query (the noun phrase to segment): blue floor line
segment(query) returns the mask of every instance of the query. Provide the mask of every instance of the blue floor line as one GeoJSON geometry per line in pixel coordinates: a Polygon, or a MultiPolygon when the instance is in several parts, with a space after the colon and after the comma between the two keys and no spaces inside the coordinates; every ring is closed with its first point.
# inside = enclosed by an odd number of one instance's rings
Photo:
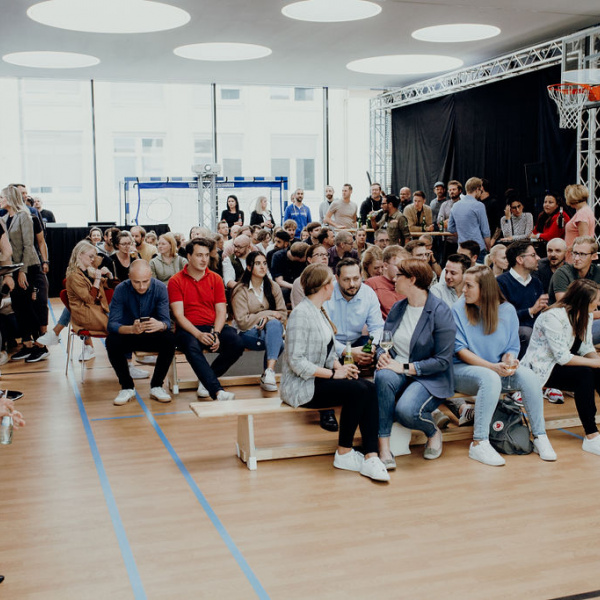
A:
{"type": "Polygon", "coordinates": [[[201,491],[162,430],[155,419],[153,415],[144,402],[138,392],[136,392],[138,402],[144,411],[150,423],[163,443],[194,494],[246,577],[254,589],[258,597],[262,600],[269,600],[269,596],[248,564],[205,497],[201,491]]]}
{"type": "MultiPolygon", "coordinates": [[[[129,578],[136,600],[143,600],[147,598],[127,536],[117,506],[91,427],[76,380],[71,370],[68,377],[75,395],[79,412],[98,475],[113,526],[129,578]]],[[[55,324],[56,320],[52,307],[49,302],[50,313],[55,324]]]]}
{"type": "MultiPolygon", "coordinates": [[[[127,415],[125,416],[106,417],[100,418],[94,418],[90,421],[105,421],[122,419],[141,418],[145,415],[127,415]]],[[[192,410],[187,410],[183,411],[176,411],[160,413],[153,413],[155,417],[158,416],[163,416],[179,414],[192,414],[192,410]]]]}
{"type": "Polygon", "coordinates": [[[574,437],[579,439],[581,440],[585,439],[580,435],[572,432],[566,429],[560,428],[557,430],[560,431],[574,437]]]}

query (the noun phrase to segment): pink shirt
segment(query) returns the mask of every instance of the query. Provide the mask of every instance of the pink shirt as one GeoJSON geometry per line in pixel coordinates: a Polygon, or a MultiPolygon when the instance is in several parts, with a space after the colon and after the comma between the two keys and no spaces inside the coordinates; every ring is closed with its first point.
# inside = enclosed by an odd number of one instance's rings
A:
{"type": "Polygon", "coordinates": [[[585,205],[584,207],[576,211],[575,215],[571,219],[565,226],[565,240],[568,249],[567,262],[572,262],[571,250],[574,240],[579,236],[578,229],[578,224],[583,222],[588,224],[588,235],[595,238],[595,222],[594,213],[588,205],[585,205]]]}

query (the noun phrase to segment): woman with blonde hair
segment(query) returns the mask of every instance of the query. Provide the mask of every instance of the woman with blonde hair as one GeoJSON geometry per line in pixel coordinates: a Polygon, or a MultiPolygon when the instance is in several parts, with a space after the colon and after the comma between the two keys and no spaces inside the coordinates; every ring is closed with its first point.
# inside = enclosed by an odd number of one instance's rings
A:
{"type": "Polygon", "coordinates": [[[361,268],[361,273],[363,280],[369,279],[369,278],[382,275],[383,271],[383,254],[381,249],[376,246],[370,246],[362,253],[361,268]]]}
{"type": "Polygon", "coordinates": [[[506,271],[509,267],[507,258],[506,257],[506,246],[503,244],[497,244],[492,247],[489,254],[484,258],[485,265],[492,269],[494,276],[497,277],[506,271]]]}
{"type": "Polygon", "coordinates": [[[516,360],[520,349],[518,330],[519,322],[515,308],[504,299],[492,271],[487,266],[477,265],[465,271],[463,295],[451,306],[457,329],[455,344],[454,373],[455,391],[476,396],[473,441],[469,450],[469,457],[489,466],[502,466],[506,462],[489,443],[490,424],[501,392],[520,390],[534,437],[534,448],[543,460],[556,461],[556,455],[546,435],[543,408],[542,388],[535,374],[516,360]]]}
{"type": "Polygon", "coordinates": [[[166,284],[173,275],[182,270],[187,263],[187,259],[180,256],[177,251],[177,243],[173,233],[168,232],[159,236],[157,244],[158,255],[149,262],[153,277],[161,281],[166,284]]]}
{"type": "Polygon", "coordinates": [[[579,184],[574,184],[565,187],[565,199],[568,206],[575,209],[576,212],[565,226],[565,234],[564,238],[567,245],[568,251],[566,261],[572,262],[572,254],[571,252],[574,240],[578,237],[585,236],[595,237],[595,219],[594,214],[588,204],[589,192],[586,186],[579,184]]]}
{"type": "Polygon", "coordinates": [[[306,297],[292,312],[288,320],[280,392],[282,400],[293,407],[329,408],[333,405],[342,405],[338,446],[333,463],[335,468],[357,472],[376,481],[389,481],[389,474],[378,456],[378,407],[375,387],[372,382],[358,378],[358,368],[353,364],[341,365],[335,350],[335,338],[336,330],[323,307],[323,303],[332,297],[335,279],[330,268],[322,264],[311,264],[302,272],[301,281],[306,297]],[[353,449],[353,438],[358,427],[360,427],[365,455],[353,449]]]}
{"type": "Polygon", "coordinates": [[[250,225],[258,225],[262,228],[273,229],[274,225],[274,221],[271,213],[268,209],[268,199],[264,196],[258,196],[255,207],[251,214],[250,221],[250,225]]]}

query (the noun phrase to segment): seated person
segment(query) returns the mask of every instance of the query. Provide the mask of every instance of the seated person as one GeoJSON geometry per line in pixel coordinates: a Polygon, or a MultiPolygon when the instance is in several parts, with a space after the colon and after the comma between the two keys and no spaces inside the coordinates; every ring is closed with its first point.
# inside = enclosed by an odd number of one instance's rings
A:
{"type": "Polygon", "coordinates": [[[237,285],[233,288],[231,299],[233,313],[244,347],[251,350],[264,350],[264,372],[260,380],[260,387],[267,391],[277,391],[275,368],[276,362],[284,347],[284,324],[287,318],[287,311],[280,287],[268,277],[267,261],[261,252],[250,252],[246,258],[246,268],[237,285]]]}
{"type": "Polygon", "coordinates": [[[425,243],[425,246],[429,254],[428,263],[432,269],[438,279],[441,277],[442,269],[433,251],[433,237],[429,234],[422,234],[418,239],[418,241],[425,243]]]}
{"type": "Polygon", "coordinates": [[[130,233],[135,243],[135,249],[140,256],[142,258],[148,262],[157,255],[157,247],[146,242],[146,230],[140,226],[135,226],[130,229],[130,233]]]}
{"type": "Polygon", "coordinates": [[[550,282],[554,274],[565,262],[567,251],[567,246],[565,240],[558,238],[549,241],[546,247],[547,257],[542,259],[538,263],[538,268],[532,275],[538,278],[542,283],[543,290],[546,295],[549,291],[550,282]]]}
{"type": "Polygon", "coordinates": [[[508,270],[509,266],[506,257],[506,251],[507,247],[503,244],[495,244],[490,250],[489,254],[485,257],[484,262],[485,265],[492,269],[493,274],[497,277],[508,270]]]}
{"type": "Polygon", "coordinates": [[[367,243],[367,233],[366,229],[358,228],[355,234],[355,239],[353,247],[357,251],[359,261],[363,259],[361,258],[368,248],[372,247],[372,244],[367,243]]]}
{"type": "Polygon", "coordinates": [[[335,235],[334,231],[330,228],[322,226],[320,232],[317,236],[318,243],[324,246],[328,251],[335,246],[335,235]]]}
{"type": "Polygon", "coordinates": [[[429,289],[433,294],[442,300],[450,307],[461,297],[463,291],[464,279],[464,273],[472,266],[469,258],[466,255],[458,254],[449,255],[444,271],[445,278],[434,285],[429,289]]]}
{"type": "Polygon", "coordinates": [[[277,251],[288,248],[290,244],[290,237],[288,233],[283,230],[274,232],[273,248],[267,252],[267,262],[270,271],[272,267],[272,260],[273,256],[277,251]]]}
{"type": "Polygon", "coordinates": [[[290,237],[290,245],[296,242],[301,241],[299,237],[295,236],[298,230],[297,222],[293,219],[288,219],[284,221],[283,226],[284,231],[286,231],[290,237]]]}
{"type": "Polygon", "coordinates": [[[600,358],[593,345],[589,315],[600,302],[600,291],[597,284],[586,279],[580,279],[571,283],[559,302],[553,305],[537,319],[529,347],[521,364],[532,370],[538,377],[540,384],[573,391],[578,415],[585,432],[582,449],[593,454],[600,455],[600,437],[595,419],[596,411],[595,393],[600,393],[600,358]]]}
{"type": "Polygon", "coordinates": [[[378,229],[374,235],[374,244],[383,251],[387,247],[390,245],[390,241],[387,229],[378,229]]]}
{"type": "Polygon", "coordinates": [[[111,302],[108,323],[108,336],[106,340],[106,348],[109,360],[118,377],[122,389],[114,400],[114,405],[124,405],[135,396],[134,384],[128,368],[127,357],[132,351],[157,352],[158,356],[150,384],[150,397],[160,402],[171,402],[171,397],[162,386],[172,361],[175,351],[175,339],[170,327],[169,302],[166,285],[153,278],[147,261],[141,259],[136,261],[129,270],[129,279],[117,285],[111,302]]]}
{"type": "Polygon", "coordinates": [[[506,254],[510,268],[509,272],[503,274],[497,277],[497,281],[504,298],[515,307],[519,321],[519,335],[520,345],[519,360],[525,354],[533,328],[534,322],[540,312],[548,306],[548,295],[543,293],[543,288],[539,279],[532,277],[532,274],[537,268],[539,258],[533,246],[529,240],[517,240],[508,246],[506,254]]]}
{"type": "Polygon", "coordinates": [[[375,291],[380,304],[380,309],[384,320],[386,319],[393,305],[404,298],[403,296],[396,291],[395,283],[400,263],[404,259],[410,257],[410,254],[402,247],[395,245],[386,248],[383,253],[383,264],[382,275],[369,278],[364,282],[375,291]]]}
{"type": "Polygon", "coordinates": [[[385,323],[385,330],[393,342],[393,347],[389,352],[380,348],[377,353],[378,359],[375,377],[379,407],[379,457],[389,471],[397,467],[389,445],[394,415],[404,427],[423,431],[428,439],[423,456],[427,459],[436,459],[442,454],[442,433],[435,424],[432,412],[436,410],[444,398],[454,395],[452,364],[456,328],[449,308],[443,301],[428,292],[432,271],[426,263],[418,259],[411,258],[401,262],[395,286],[406,299],[394,305],[385,323]]]}
{"type": "Polygon", "coordinates": [[[197,393],[198,397],[211,397],[217,400],[231,400],[235,397],[233,393],[224,391],[218,379],[222,375],[237,361],[244,351],[244,345],[234,328],[225,324],[227,309],[224,286],[221,278],[209,269],[211,241],[204,238],[197,238],[187,244],[186,249],[188,264],[169,281],[168,288],[170,305],[177,325],[176,334],[177,346],[185,355],[199,381],[197,393]],[[220,354],[210,366],[204,355],[205,349],[220,354]]]}
{"type": "Polygon", "coordinates": [[[375,246],[369,246],[362,255],[361,262],[361,275],[364,281],[372,277],[380,276],[383,271],[383,253],[379,247],[375,246]]]}
{"type": "Polygon", "coordinates": [[[328,266],[335,272],[337,263],[346,258],[352,258],[358,260],[358,253],[353,247],[354,240],[352,234],[346,231],[339,231],[335,236],[335,246],[328,251],[329,257],[329,261],[328,266]]]}
{"type": "Polygon", "coordinates": [[[556,460],[556,455],[546,435],[541,386],[535,374],[527,368],[521,365],[516,357],[520,348],[518,336],[518,320],[515,308],[503,299],[495,277],[488,267],[478,265],[466,271],[462,297],[451,308],[457,326],[454,366],[455,391],[470,395],[476,395],[473,441],[469,450],[469,458],[491,466],[502,466],[506,461],[489,443],[490,424],[501,392],[520,390],[534,437],[534,448],[543,460],[556,460]]]}
{"type": "Polygon", "coordinates": [[[548,242],[556,238],[564,239],[565,235],[565,225],[569,222],[570,218],[568,214],[564,212],[562,198],[558,194],[548,192],[544,199],[543,210],[539,215],[536,224],[534,228],[532,237],[548,242]]]}
{"type": "Polygon", "coordinates": [[[282,290],[285,301],[289,303],[293,283],[301,274],[304,269],[306,261],[306,253],[309,247],[305,242],[296,242],[287,250],[284,249],[279,251],[273,256],[271,272],[274,281],[279,285],[282,290]]]}
{"type": "Polygon", "coordinates": [[[378,411],[374,384],[366,379],[358,379],[358,367],[352,364],[343,365],[339,362],[334,343],[335,330],[323,306],[333,293],[334,285],[334,275],[326,265],[312,264],[307,267],[301,277],[306,297],[292,312],[288,320],[280,392],[282,400],[293,407],[329,408],[333,405],[342,405],[341,422],[338,446],[333,463],[335,468],[357,472],[376,481],[389,481],[390,477],[377,455],[377,437],[378,411]],[[363,454],[353,449],[353,439],[359,425],[362,437],[363,454]]]}
{"type": "Polygon", "coordinates": [[[226,288],[233,289],[241,278],[246,268],[246,259],[248,255],[252,250],[251,245],[251,239],[245,235],[239,235],[234,239],[233,250],[233,255],[228,257],[223,260],[223,280],[226,288]]]}
{"type": "Polygon", "coordinates": [[[427,262],[432,269],[432,279],[429,285],[436,285],[438,278],[431,264],[431,260],[433,255],[431,251],[427,249],[427,244],[419,239],[417,240],[413,240],[407,243],[405,247],[406,251],[409,252],[412,257],[427,262]]]}
{"type": "MultiPolygon", "coordinates": [[[[306,263],[311,264],[315,263],[328,265],[328,254],[324,246],[316,244],[308,248],[306,255],[306,263]]],[[[301,282],[301,277],[298,277],[293,283],[290,297],[292,306],[294,309],[304,298],[304,291],[301,282]]]]}
{"type": "Polygon", "coordinates": [[[186,259],[178,255],[177,250],[177,246],[175,238],[172,233],[168,232],[159,236],[157,244],[157,256],[150,260],[150,265],[153,277],[166,284],[172,275],[180,271],[187,263],[186,259]]]}
{"type": "Polygon", "coordinates": [[[317,221],[312,221],[306,226],[306,230],[309,234],[309,238],[306,242],[312,245],[319,244],[318,237],[322,229],[321,223],[317,221]]]}
{"type": "Polygon", "coordinates": [[[501,219],[502,237],[500,241],[505,242],[511,242],[515,240],[526,239],[530,239],[534,226],[533,217],[532,213],[523,213],[523,204],[520,199],[517,190],[510,189],[505,192],[506,204],[505,214],[501,219]]]}
{"type": "Polygon", "coordinates": [[[114,284],[128,280],[130,265],[141,256],[134,250],[135,244],[129,232],[118,232],[113,240],[113,245],[117,251],[109,257],[113,263],[114,284]]]}
{"type": "Polygon", "coordinates": [[[273,246],[271,243],[271,234],[270,230],[262,229],[257,233],[256,238],[257,242],[255,247],[266,257],[269,250],[271,250],[273,246]]]}

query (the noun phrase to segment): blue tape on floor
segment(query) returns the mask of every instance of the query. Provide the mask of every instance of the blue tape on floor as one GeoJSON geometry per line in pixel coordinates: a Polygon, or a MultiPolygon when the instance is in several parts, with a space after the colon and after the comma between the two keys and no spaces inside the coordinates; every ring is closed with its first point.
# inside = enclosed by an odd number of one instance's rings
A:
{"type": "Polygon", "coordinates": [[[579,439],[581,440],[585,439],[580,435],[572,432],[566,429],[559,428],[558,431],[560,431],[574,437],[579,439]]]}
{"type": "Polygon", "coordinates": [[[136,392],[138,402],[144,411],[150,423],[163,443],[194,494],[246,577],[254,589],[258,597],[262,600],[269,600],[269,596],[246,561],[212,508],[199,488],[160,427],[156,421],[153,414],[148,408],[138,393],[136,392]]]}
{"type": "MultiPolygon", "coordinates": [[[[136,600],[145,600],[147,597],[143,587],[137,567],[117,506],[91,427],[76,380],[70,369],[69,378],[77,403],[78,408],[88,442],[98,474],[113,526],[129,578],[136,600]]],[[[53,310],[49,302],[50,313],[55,324],[56,320],[53,310]]],[[[63,345],[63,349],[66,357],[66,351],[63,345]]]]}

